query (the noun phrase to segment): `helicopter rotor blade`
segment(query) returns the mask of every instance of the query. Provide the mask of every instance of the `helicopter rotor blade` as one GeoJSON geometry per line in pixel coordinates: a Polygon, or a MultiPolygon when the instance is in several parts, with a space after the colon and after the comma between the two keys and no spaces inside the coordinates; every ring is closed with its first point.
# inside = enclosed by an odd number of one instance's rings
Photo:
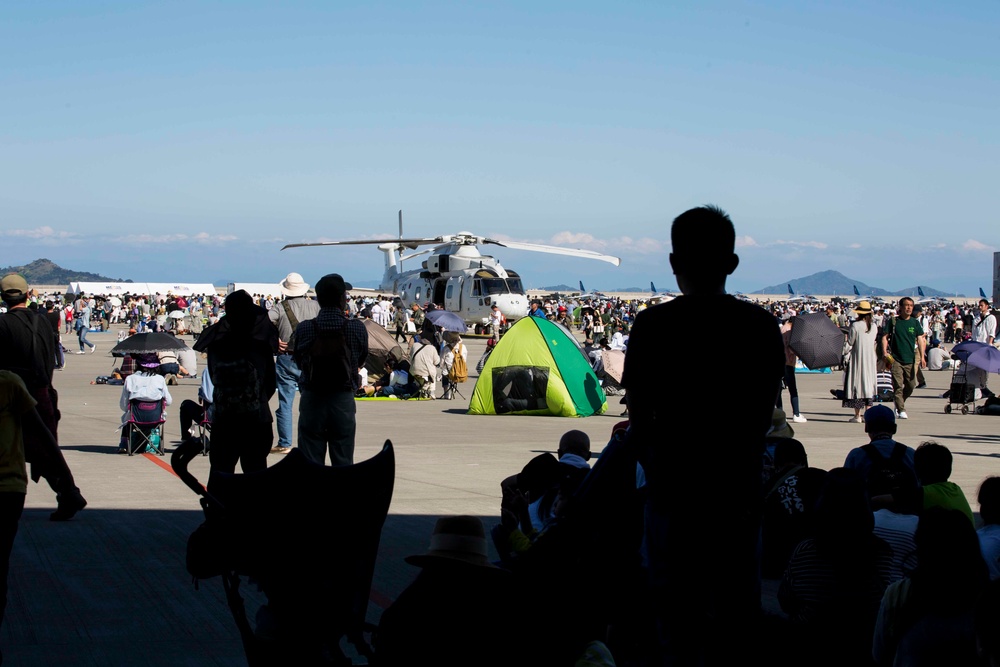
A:
{"type": "Polygon", "coordinates": [[[434,238],[408,239],[396,239],[392,238],[365,240],[337,241],[297,243],[287,244],[281,248],[283,250],[289,248],[319,246],[358,245],[378,245],[395,243],[403,247],[414,249],[421,245],[438,244],[442,243],[442,237],[434,238]]]}
{"type": "Polygon", "coordinates": [[[481,242],[485,244],[494,244],[513,249],[541,252],[592,259],[607,262],[619,267],[621,262],[620,258],[588,250],[519,242],[511,241],[500,241],[482,237],[481,242]]]}

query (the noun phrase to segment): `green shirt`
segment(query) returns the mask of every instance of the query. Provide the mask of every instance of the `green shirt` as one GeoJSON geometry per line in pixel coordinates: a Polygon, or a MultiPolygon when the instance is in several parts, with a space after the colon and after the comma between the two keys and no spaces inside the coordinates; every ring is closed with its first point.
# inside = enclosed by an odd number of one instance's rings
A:
{"type": "Polygon", "coordinates": [[[905,365],[914,364],[916,357],[915,349],[917,337],[924,334],[919,319],[912,317],[906,320],[896,317],[895,321],[891,353],[896,361],[905,365]]]}

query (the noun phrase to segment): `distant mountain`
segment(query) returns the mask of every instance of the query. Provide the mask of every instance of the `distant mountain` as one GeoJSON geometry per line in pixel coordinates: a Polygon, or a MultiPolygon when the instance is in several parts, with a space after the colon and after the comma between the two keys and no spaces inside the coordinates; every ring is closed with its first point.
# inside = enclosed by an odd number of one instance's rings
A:
{"type": "MultiPolygon", "coordinates": [[[[861,281],[849,278],[838,271],[827,270],[804,277],[792,279],[776,285],[767,286],[756,291],[752,294],[787,294],[787,285],[791,285],[796,294],[808,294],[853,296],[855,285],[862,296],[917,296],[917,287],[907,288],[896,291],[890,291],[882,288],[870,286],[861,281]]],[[[920,286],[926,296],[952,296],[965,297],[961,294],[954,295],[926,286],[920,286]]]]}
{"type": "Polygon", "coordinates": [[[130,279],[112,278],[93,273],[61,268],[49,259],[38,259],[26,265],[0,268],[0,275],[5,275],[9,273],[20,273],[30,285],[65,285],[72,281],[99,282],[134,282],[130,279]]]}
{"type": "Polygon", "coordinates": [[[561,284],[554,286],[546,286],[537,289],[551,292],[579,292],[579,286],[571,286],[563,284],[561,284]]]}

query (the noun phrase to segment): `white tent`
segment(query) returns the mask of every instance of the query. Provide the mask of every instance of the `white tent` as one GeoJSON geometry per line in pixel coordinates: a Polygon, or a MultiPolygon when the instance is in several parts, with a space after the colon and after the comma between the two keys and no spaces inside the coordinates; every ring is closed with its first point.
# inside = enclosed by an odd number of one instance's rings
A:
{"type": "Polygon", "coordinates": [[[169,293],[178,296],[205,295],[213,295],[217,294],[216,288],[210,284],[182,283],[146,283],[142,282],[122,283],[70,282],[66,290],[67,293],[77,294],[82,293],[101,296],[131,294],[148,295],[159,293],[165,295],[169,293]]]}
{"type": "Polygon", "coordinates": [[[181,283],[151,283],[146,283],[147,289],[146,294],[172,294],[176,296],[207,295],[217,295],[216,288],[211,284],[181,283]]]}

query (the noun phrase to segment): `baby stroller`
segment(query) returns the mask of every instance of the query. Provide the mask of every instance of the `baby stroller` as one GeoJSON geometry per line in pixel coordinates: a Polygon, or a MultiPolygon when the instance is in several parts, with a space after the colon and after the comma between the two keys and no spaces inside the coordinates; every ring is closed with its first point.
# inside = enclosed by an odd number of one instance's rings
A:
{"type": "Polygon", "coordinates": [[[985,343],[968,341],[955,346],[952,350],[952,357],[960,362],[953,365],[953,372],[948,394],[948,403],[945,407],[945,413],[952,413],[954,405],[959,405],[963,415],[976,410],[976,393],[980,386],[985,386],[978,377],[986,372],[968,362],[970,358],[979,348],[991,347],[985,343]]]}
{"type": "Polygon", "coordinates": [[[176,473],[200,498],[207,519],[188,540],[187,569],[197,580],[221,576],[230,609],[240,632],[249,666],[306,665],[352,664],[339,645],[343,636],[363,655],[371,659],[372,651],[363,634],[373,629],[365,621],[380,536],[392,495],[395,463],[391,441],[386,441],[381,453],[354,466],[328,467],[313,463],[296,449],[267,470],[246,474],[210,473],[207,491],[187,469],[188,463],[203,451],[199,440],[189,439],[176,449],[170,461],[176,473]],[[256,625],[251,626],[239,588],[243,575],[257,584],[268,600],[256,613],[256,625]],[[286,562],[297,564],[293,568],[279,565],[286,562]]]}

